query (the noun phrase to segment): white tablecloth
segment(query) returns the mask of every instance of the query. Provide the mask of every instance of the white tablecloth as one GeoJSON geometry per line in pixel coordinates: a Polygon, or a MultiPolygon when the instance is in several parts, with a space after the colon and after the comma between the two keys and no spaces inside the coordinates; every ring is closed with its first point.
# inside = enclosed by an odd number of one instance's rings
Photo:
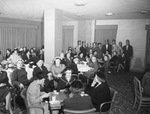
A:
{"type": "Polygon", "coordinates": [[[92,69],[92,68],[85,64],[77,64],[78,71],[82,72],[86,72],[92,69]]]}

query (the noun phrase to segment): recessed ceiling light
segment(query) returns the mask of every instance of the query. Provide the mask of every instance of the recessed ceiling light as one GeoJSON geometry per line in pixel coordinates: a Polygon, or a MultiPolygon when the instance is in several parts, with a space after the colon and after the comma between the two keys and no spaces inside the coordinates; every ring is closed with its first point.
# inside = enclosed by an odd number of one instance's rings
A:
{"type": "Polygon", "coordinates": [[[110,12],[111,13],[105,13],[106,16],[113,16],[114,14],[110,12]]]}
{"type": "Polygon", "coordinates": [[[140,11],[141,14],[145,14],[150,13],[150,11],[142,10],[144,11],[140,11]]]}
{"type": "Polygon", "coordinates": [[[74,3],[76,7],[77,6],[84,6],[88,3],[86,3],[82,1],[79,1],[74,3]]]}
{"type": "Polygon", "coordinates": [[[84,14],[77,14],[78,17],[80,17],[84,16],[84,14]]]}

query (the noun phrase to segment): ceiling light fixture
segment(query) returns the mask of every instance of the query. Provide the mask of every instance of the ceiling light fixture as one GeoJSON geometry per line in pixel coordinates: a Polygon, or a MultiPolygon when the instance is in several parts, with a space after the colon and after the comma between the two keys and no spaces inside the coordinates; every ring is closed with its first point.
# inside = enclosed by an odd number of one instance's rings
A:
{"type": "Polygon", "coordinates": [[[106,16],[113,16],[115,14],[111,13],[105,13],[106,16]]]}
{"type": "Polygon", "coordinates": [[[150,13],[150,11],[142,10],[144,11],[140,11],[141,14],[145,14],[150,13]]]}
{"type": "Polygon", "coordinates": [[[82,1],[79,1],[74,3],[76,7],[77,6],[84,6],[88,3],[86,3],[82,1]]]}
{"type": "Polygon", "coordinates": [[[77,14],[78,18],[79,17],[85,16],[82,14],[77,14]]]}

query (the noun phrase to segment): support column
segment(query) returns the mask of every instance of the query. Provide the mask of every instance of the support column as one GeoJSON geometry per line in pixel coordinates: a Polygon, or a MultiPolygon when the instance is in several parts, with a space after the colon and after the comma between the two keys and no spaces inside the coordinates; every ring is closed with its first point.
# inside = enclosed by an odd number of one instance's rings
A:
{"type": "Polygon", "coordinates": [[[62,11],[57,9],[53,9],[55,8],[51,9],[45,10],[44,15],[44,44],[45,56],[44,60],[45,58],[45,63],[52,64],[53,64],[53,60],[55,57],[56,56],[61,52],[62,46],[62,11]]]}

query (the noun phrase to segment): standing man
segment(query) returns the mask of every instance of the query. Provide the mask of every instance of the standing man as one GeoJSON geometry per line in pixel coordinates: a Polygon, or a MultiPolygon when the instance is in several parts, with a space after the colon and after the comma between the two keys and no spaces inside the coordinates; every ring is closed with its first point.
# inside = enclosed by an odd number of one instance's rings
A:
{"type": "Polygon", "coordinates": [[[109,40],[107,39],[106,38],[105,43],[102,47],[102,50],[103,54],[107,54],[106,53],[107,50],[111,56],[112,52],[112,46],[113,45],[109,44],[109,40]]]}
{"type": "Polygon", "coordinates": [[[133,55],[133,48],[130,44],[130,42],[127,38],[126,43],[126,44],[127,45],[123,46],[123,52],[125,56],[125,71],[128,72],[129,72],[130,66],[130,62],[133,55]]]}
{"type": "Polygon", "coordinates": [[[82,41],[82,46],[80,48],[80,52],[84,54],[83,55],[85,58],[87,54],[86,45],[86,41],[82,41]]]}
{"type": "Polygon", "coordinates": [[[113,53],[116,52],[117,52],[117,56],[119,52],[119,48],[117,44],[116,45],[116,40],[114,38],[112,41],[112,55],[113,57],[113,53]]]}
{"type": "Polygon", "coordinates": [[[100,60],[103,58],[102,48],[102,44],[100,43],[98,43],[97,52],[97,59],[100,60]]]}
{"type": "Polygon", "coordinates": [[[82,40],[78,40],[76,48],[77,55],[78,54],[80,53],[81,41],[82,40]]]}

